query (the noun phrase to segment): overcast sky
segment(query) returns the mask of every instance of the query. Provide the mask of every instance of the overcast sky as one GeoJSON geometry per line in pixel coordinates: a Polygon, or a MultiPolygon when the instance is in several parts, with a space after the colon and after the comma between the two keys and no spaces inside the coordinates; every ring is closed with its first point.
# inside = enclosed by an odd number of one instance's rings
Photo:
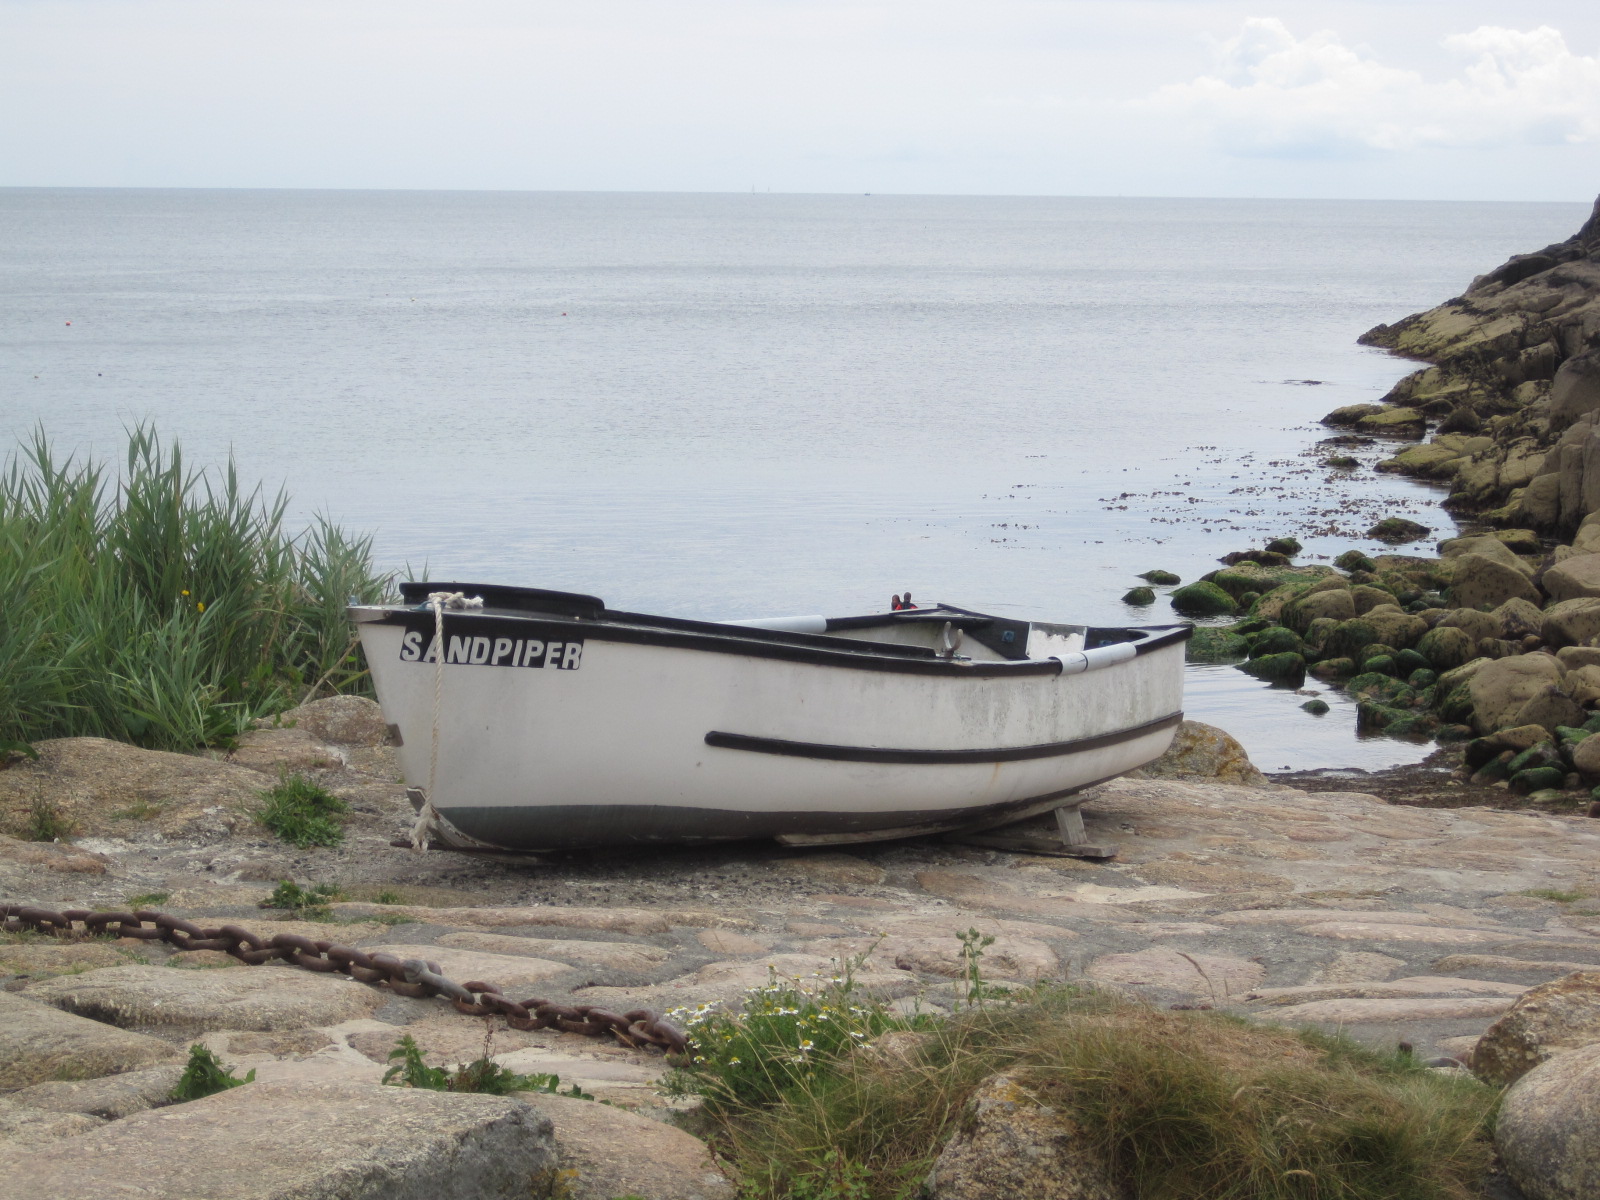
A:
{"type": "Polygon", "coordinates": [[[1194,0],[328,0],[0,0],[0,185],[742,191],[1591,200],[1600,189],[1600,3],[1589,0],[1413,0],[1250,3],[1194,0]]]}

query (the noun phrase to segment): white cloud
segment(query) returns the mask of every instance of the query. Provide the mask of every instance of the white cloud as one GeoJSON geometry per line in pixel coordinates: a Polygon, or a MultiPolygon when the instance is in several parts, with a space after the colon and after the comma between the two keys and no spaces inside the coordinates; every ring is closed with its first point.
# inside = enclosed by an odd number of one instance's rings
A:
{"type": "Polygon", "coordinates": [[[1345,45],[1335,33],[1323,31],[1298,40],[1277,18],[1250,18],[1236,36],[1218,45],[1217,71],[1188,83],[1165,86],[1141,103],[1160,112],[1187,117],[1209,127],[1219,147],[1234,156],[1331,157],[1430,147],[1499,147],[1575,143],[1600,138],[1600,57],[1573,54],[1559,31],[1545,25],[1527,32],[1490,26],[1443,39],[1444,49],[1465,61],[1458,76],[1431,82],[1415,71],[1383,64],[1362,48],[1345,45]]]}

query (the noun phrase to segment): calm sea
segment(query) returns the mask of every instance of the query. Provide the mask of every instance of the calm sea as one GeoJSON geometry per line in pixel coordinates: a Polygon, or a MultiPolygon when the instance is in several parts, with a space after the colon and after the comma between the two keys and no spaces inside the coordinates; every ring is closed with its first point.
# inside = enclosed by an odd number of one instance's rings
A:
{"type": "MultiPolygon", "coordinates": [[[[375,536],[380,560],[444,577],[506,581],[598,593],[617,606],[712,618],[877,609],[895,592],[1035,618],[1115,622],[1172,620],[1167,604],[1132,611],[1118,601],[1137,573],[1158,566],[1190,578],[1214,567],[1217,554],[1297,532],[1311,561],[1358,544],[1375,515],[1406,514],[1449,534],[1435,491],[1365,470],[1340,480],[1318,467],[1316,419],[1333,406],[1378,398],[1408,367],[1353,340],[1365,328],[1441,301],[1508,256],[1568,236],[1585,218],[1584,205],[856,196],[229,191],[0,190],[0,436],[8,447],[41,423],[60,448],[115,456],[125,424],[150,419],[199,463],[235,457],[243,474],[289,490],[297,521],[317,509],[375,536]]],[[[1319,719],[1230,668],[1192,668],[1187,709],[1238,734],[1263,767],[1375,766],[1419,757],[1416,746],[1355,739],[1348,704],[1319,719]]]]}

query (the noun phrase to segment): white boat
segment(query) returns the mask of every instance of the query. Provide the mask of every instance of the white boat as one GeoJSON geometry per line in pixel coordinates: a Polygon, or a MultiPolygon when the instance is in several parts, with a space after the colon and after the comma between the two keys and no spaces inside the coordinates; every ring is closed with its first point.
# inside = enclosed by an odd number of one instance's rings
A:
{"type": "Polygon", "coordinates": [[[351,608],[425,836],[438,844],[466,849],[536,851],[609,845],[773,838],[792,844],[863,841],[991,827],[1069,805],[1072,794],[1160,757],[1181,719],[1184,644],[1192,627],[1103,628],[1024,621],[939,605],[842,618],[802,617],[716,623],[615,611],[596,597],[538,589],[459,583],[406,583],[400,604],[351,608]]]}

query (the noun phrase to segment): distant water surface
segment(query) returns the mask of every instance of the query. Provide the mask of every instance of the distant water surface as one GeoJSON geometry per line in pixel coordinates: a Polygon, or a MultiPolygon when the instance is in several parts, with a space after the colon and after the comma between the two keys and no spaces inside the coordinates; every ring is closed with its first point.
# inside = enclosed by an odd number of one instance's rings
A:
{"type": "MultiPolygon", "coordinates": [[[[1585,218],[1582,205],[854,196],[50,190],[0,190],[0,433],[14,441],[42,423],[59,447],[115,456],[126,423],[151,419],[199,464],[235,455],[242,473],[290,491],[297,522],[317,509],[375,535],[379,559],[443,577],[510,581],[598,593],[617,606],[707,617],[874,610],[894,591],[1028,617],[1123,623],[1174,619],[1164,600],[1143,611],[1119,603],[1137,572],[1160,566],[1192,579],[1227,551],[1299,531],[1311,562],[1355,545],[1375,515],[1408,514],[1448,534],[1435,490],[1363,470],[1347,481],[1320,469],[1315,419],[1337,405],[1377,399],[1409,367],[1353,341],[1363,329],[1439,302],[1509,255],[1567,237],[1585,218]]],[[[1312,719],[1286,694],[1224,668],[1192,668],[1187,709],[1236,733],[1264,767],[1375,766],[1418,758],[1424,747],[1355,739],[1349,705],[1312,719]]]]}

